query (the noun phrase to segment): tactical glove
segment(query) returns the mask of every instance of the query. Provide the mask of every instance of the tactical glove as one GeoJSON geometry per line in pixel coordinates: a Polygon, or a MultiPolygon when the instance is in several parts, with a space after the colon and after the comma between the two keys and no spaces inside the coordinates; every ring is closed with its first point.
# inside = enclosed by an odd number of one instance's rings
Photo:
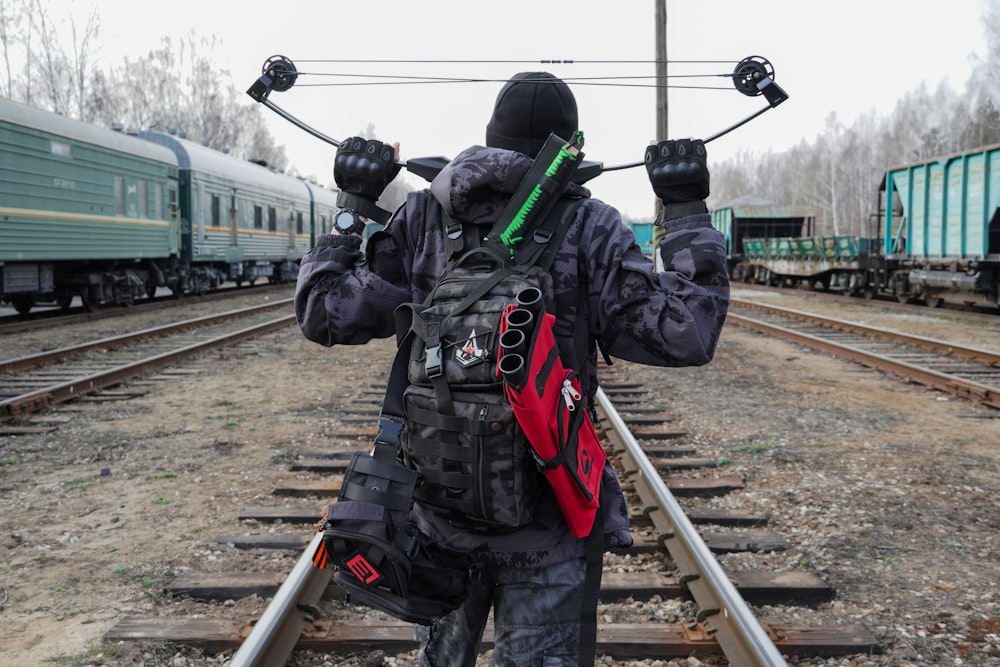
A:
{"type": "Polygon", "coordinates": [[[703,140],[665,140],[647,147],[645,153],[645,165],[649,179],[655,193],[664,206],[658,223],[691,214],[708,212],[703,200],[709,195],[709,171],[707,167],[707,154],[703,140]]]}
{"type": "Polygon", "coordinates": [[[342,191],[358,195],[373,202],[377,200],[385,188],[398,174],[401,166],[394,161],[394,148],[377,140],[366,140],[360,137],[351,137],[341,143],[335,156],[334,175],[336,184],[342,191]]]}
{"type": "Polygon", "coordinates": [[[336,154],[334,166],[334,179],[341,192],[338,204],[355,210],[368,217],[384,223],[388,218],[389,214],[376,207],[375,203],[389,183],[393,180],[400,170],[400,166],[395,160],[394,147],[377,140],[369,140],[359,137],[351,137],[342,142],[336,154]]]}

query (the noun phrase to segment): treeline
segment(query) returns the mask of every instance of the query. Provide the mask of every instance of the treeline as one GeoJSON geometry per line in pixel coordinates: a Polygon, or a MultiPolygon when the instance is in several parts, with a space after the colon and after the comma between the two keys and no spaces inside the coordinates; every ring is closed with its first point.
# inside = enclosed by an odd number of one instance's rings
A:
{"type": "MultiPolygon", "coordinates": [[[[932,91],[925,84],[903,96],[887,116],[869,112],[847,126],[832,113],[823,132],[812,142],[803,141],[785,152],[760,154],[742,153],[732,160],[712,165],[712,207],[724,206],[750,196],[783,205],[802,205],[817,212],[817,234],[875,236],[871,216],[877,212],[879,186],[886,169],[1000,143],[1000,0],[988,2],[982,21],[986,57],[975,57],[972,73],[963,91],[955,91],[942,82],[932,91]]],[[[844,81],[830,84],[845,86],[845,94],[850,94],[850,73],[843,73],[844,81]]],[[[957,34],[941,38],[964,39],[957,34]]],[[[932,53],[935,45],[927,44],[932,53]]],[[[968,35],[970,44],[976,41],[968,35]]]]}
{"type": "Polygon", "coordinates": [[[186,133],[186,137],[219,149],[226,149],[239,158],[262,160],[279,169],[286,169],[289,163],[283,146],[277,146],[264,121],[263,110],[233,85],[230,71],[218,67],[212,56],[217,40],[189,34],[181,37],[163,37],[158,47],[137,58],[124,57],[117,65],[98,67],[102,30],[100,18],[94,10],[82,21],[73,16],[54,12],[43,0],[0,0],[0,96],[104,127],[120,124],[137,129],[154,128],[165,131],[172,128],[186,133]]]}
{"type": "MultiPolygon", "coordinates": [[[[119,64],[99,68],[96,63],[102,37],[100,18],[94,11],[81,23],[71,16],[53,15],[43,0],[0,0],[0,96],[103,126],[122,123],[128,127],[184,130],[189,138],[247,159],[258,159],[295,174],[283,146],[276,146],[264,120],[263,109],[233,85],[230,72],[218,67],[212,55],[217,40],[194,35],[161,38],[160,46],[137,58],[124,57],[119,64]]],[[[731,160],[712,164],[712,206],[717,207],[750,197],[785,205],[804,205],[817,213],[817,234],[874,235],[869,222],[878,205],[878,186],[886,169],[1000,142],[1000,0],[989,0],[982,19],[986,55],[973,63],[973,72],[962,92],[941,84],[931,91],[926,84],[902,97],[889,115],[869,112],[845,126],[833,113],[816,141],[804,141],[782,153],[741,153],[731,160]]],[[[390,207],[402,201],[409,184],[398,178],[384,196],[383,206],[390,207]]],[[[850,86],[850,72],[843,81],[829,84],[850,86]]]]}

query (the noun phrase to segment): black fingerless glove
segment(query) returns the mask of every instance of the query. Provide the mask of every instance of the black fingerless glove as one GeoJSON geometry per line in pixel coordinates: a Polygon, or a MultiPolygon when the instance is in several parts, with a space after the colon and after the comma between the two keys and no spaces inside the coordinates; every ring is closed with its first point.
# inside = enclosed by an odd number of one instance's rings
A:
{"type": "Polygon", "coordinates": [[[663,207],[658,224],[668,220],[688,215],[708,212],[703,199],[708,198],[710,177],[707,165],[707,154],[703,140],[665,140],[647,147],[645,153],[645,165],[650,182],[663,207]]]}
{"type": "Polygon", "coordinates": [[[396,177],[401,167],[394,159],[394,147],[377,140],[369,140],[359,137],[351,137],[342,142],[336,154],[334,168],[334,179],[341,193],[338,199],[338,205],[355,210],[359,213],[380,222],[387,221],[390,213],[376,207],[375,203],[389,183],[396,177]]]}

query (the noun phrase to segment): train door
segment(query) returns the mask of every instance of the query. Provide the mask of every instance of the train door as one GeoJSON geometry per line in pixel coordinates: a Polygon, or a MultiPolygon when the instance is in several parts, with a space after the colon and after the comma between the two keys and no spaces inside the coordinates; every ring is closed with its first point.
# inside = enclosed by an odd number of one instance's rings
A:
{"type": "Polygon", "coordinates": [[[289,242],[289,249],[293,251],[297,248],[298,241],[297,240],[305,231],[304,217],[302,211],[296,210],[294,213],[295,219],[293,228],[291,231],[289,242]]]}
{"type": "Polygon", "coordinates": [[[231,190],[230,197],[229,223],[230,229],[230,238],[232,246],[239,246],[239,230],[237,204],[236,191],[235,188],[231,190]]]}
{"type": "Polygon", "coordinates": [[[203,181],[199,180],[192,184],[191,207],[191,217],[192,232],[196,234],[196,239],[199,244],[203,244],[205,240],[206,215],[203,209],[206,206],[205,199],[208,195],[205,190],[203,181]]]}
{"type": "Polygon", "coordinates": [[[287,242],[286,249],[286,257],[290,254],[294,248],[295,244],[296,214],[294,201],[281,202],[287,206],[287,214],[284,219],[287,221],[287,229],[278,231],[283,231],[287,242]]]}
{"type": "Polygon", "coordinates": [[[987,233],[987,254],[992,257],[1000,257],[1000,208],[994,210],[994,213],[989,222],[987,233]]]}
{"type": "Polygon", "coordinates": [[[185,170],[179,173],[178,208],[181,244],[181,260],[189,265],[192,260],[194,240],[193,229],[195,222],[195,209],[197,205],[197,192],[194,185],[191,181],[192,176],[190,171],[185,170]]]}
{"type": "Polygon", "coordinates": [[[178,194],[177,189],[173,187],[169,187],[168,192],[168,213],[167,217],[169,226],[169,242],[171,254],[176,254],[180,251],[182,241],[181,234],[181,222],[178,205],[178,194]]]}
{"type": "Polygon", "coordinates": [[[312,197],[311,192],[309,223],[309,247],[310,249],[315,247],[317,220],[320,214],[318,205],[312,197]]]}
{"type": "MultiPolygon", "coordinates": [[[[226,230],[225,238],[229,240],[229,245],[224,248],[224,257],[228,267],[229,277],[236,280],[238,285],[244,276],[244,248],[241,244],[240,231],[241,221],[239,189],[230,185],[221,186],[229,189],[229,193],[226,226],[222,229],[226,230]]],[[[247,207],[248,203],[244,201],[242,206],[247,207]]]]}

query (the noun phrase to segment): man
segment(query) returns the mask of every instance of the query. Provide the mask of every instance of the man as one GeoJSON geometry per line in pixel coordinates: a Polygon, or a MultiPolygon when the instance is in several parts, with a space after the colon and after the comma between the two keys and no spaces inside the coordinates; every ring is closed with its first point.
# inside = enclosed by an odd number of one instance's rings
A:
{"type": "MultiPolygon", "coordinates": [[[[701,365],[711,361],[728,308],[729,292],[724,239],[712,226],[705,204],[710,180],[701,141],[662,141],[645,149],[647,175],[664,208],[658,223],[666,229],[658,247],[664,269],[657,274],[616,209],[591,197],[587,188],[571,182],[563,196],[578,200],[545,283],[547,309],[557,318],[554,331],[564,365],[579,371],[582,391],[591,403],[597,388],[597,346],[610,357],[659,366],[701,365]]],[[[447,254],[442,211],[452,220],[475,224],[486,235],[551,132],[567,140],[578,130],[576,100],[566,83],[543,71],[515,75],[500,91],[486,131],[486,146],[474,146],[457,155],[423,191],[411,193],[384,230],[372,236],[363,255],[360,235],[350,233],[321,235],[314,250],[302,259],[296,298],[296,314],[304,336],[323,345],[358,344],[395,334],[393,312],[401,304],[423,302],[444,270],[447,254]]],[[[514,532],[471,532],[417,504],[411,519],[431,541],[471,555],[478,566],[470,595],[460,608],[428,626],[417,626],[421,664],[430,667],[474,665],[488,614],[493,608],[495,636],[493,665],[572,665],[593,660],[592,649],[594,627],[581,621],[597,603],[584,604],[586,539],[571,536],[550,489],[538,502],[533,521],[514,532]]],[[[399,168],[381,142],[348,139],[338,154],[334,173],[342,190],[373,203],[399,168]]],[[[625,498],[609,464],[603,478],[601,513],[605,547],[630,546],[625,498]]]]}

